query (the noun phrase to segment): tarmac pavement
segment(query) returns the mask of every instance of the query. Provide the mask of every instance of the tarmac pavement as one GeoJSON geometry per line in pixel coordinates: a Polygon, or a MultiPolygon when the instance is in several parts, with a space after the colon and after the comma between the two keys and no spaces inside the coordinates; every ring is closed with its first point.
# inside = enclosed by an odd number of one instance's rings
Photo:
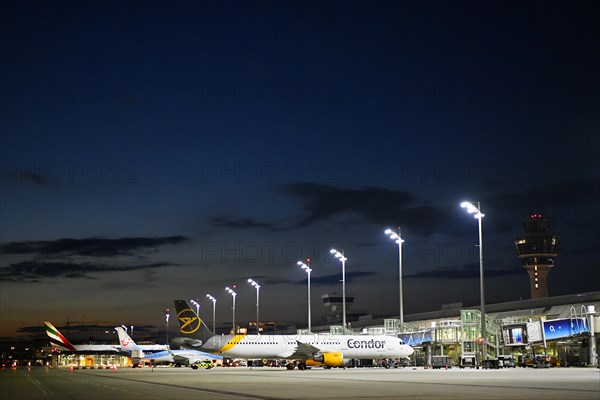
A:
{"type": "Polygon", "coordinates": [[[293,399],[428,399],[436,398],[451,399],[544,399],[600,399],[600,368],[561,368],[539,369],[517,368],[494,370],[461,369],[435,370],[409,367],[394,369],[371,368],[327,369],[315,368],[304,371],[262,367],[213,368],[209,370],[185,368],[167,368],[163,367],[138,369],[124,368],[116,370],[74,370],[39,367],[22,367],[14,369],[6,368],[0,372],[0,400],[40,399],[44,400],[65,399],[97,400],[140,399],[293,399]]]}

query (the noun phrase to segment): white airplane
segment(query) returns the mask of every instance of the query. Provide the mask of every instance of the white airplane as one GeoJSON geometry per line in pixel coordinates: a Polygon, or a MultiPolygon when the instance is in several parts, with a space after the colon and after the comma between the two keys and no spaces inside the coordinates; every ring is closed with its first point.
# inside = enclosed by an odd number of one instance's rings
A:
{"type": "MultiPolygon", "coordinates": [[[[122,347],[127,345],[124,342],[119,345],[73,345],[52,323],[45,321],[44,323],[47,336],[49,336],[52,347],[65,352],[78,352],[82,353],[97,352],[107,352],[111,353],[116,352],[120,352],[122,347]]],[[[154,351],[167,350],[169,346],[153,344],[155,345],[139,345],[139,349],[146,351],[154,351]]]]}
{"type": "Polygon", "coordinates": [[[335,335],[327,333],[318,333],[306,335],[248,335],[244,334],[230,335],[216,335],[211,332],[184,300],[175,300],[175,306],[179,323],[181,336],[171,342],[187,348],[199,349],[227,357],[248,359],[257,358],[271,358],[286,359],[291,361],[288,365],[288,369],[292,369],[297,365],[300,370],[310,366],[341,367],[350,363],[351,359],[368,359],[407,358],[415,351],[398,337],[381,335],[335,335]]]}
{"type": "Polygon", "coordinates": [[[47,321],[44,322],[47,336],[49,336],[52,347],[65,352],[88,352],[86,353],[95,352],[106,352],[115,353],[119,352],[119,346],[115,345],[74,345],[63,335],[60,332],[54,325],[47,321]]]}
{"type": "Polygon", "coordinates": [[[117,334],[119,330],[124,330],[125,334],[122,339],[119,334],[119,349],[125,352],[130,353],[131,351],[128,346],[132,343],[138,347],[136,348],[145,352],[155,352],[169,350],[168,345],[155,344],[149,345],[138,345],[133,342],[133,340],[126,332],[122,327],[117,328],[114,328],[117,330],[117,334]]]}
{"type": "Polygon", "coordinates": [[[211,361],[217,359],[222,359],[223,357],[195,350],[173,350],[169,349],[160,351],[147,351],[142,349],[141,346],[137,345],[122,327],[115,327],[121,344],[121,350],[131,354],[134,364],[142,362],[148,362],[153,364],[170,363],[185,365],[190,365],[198,361],[211,361]]]}

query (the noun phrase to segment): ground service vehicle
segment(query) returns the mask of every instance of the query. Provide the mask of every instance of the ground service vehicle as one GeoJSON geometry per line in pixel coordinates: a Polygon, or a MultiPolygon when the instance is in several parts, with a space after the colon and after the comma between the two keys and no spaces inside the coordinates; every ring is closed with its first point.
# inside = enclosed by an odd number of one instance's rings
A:
{"type": "Polygon", "coordinates": [[[500,355],[498,356],[499,366],[501,368],[513,368],[517,365],[516,364],[514,357],[511,355],[500,355]]]}
{"type": "Polygon", "coordinates": [[[475,356],[461,356],[460,358],[460,362],[459,366],[461,369],[466,368],[475,368],[476,366],[476,360],[475,356]]]}
{"type": "Polygon", "coordinates": [[[451,362],[448,357],[449,356],[432,356],[432,368],[435,369],[445,368],[446,369],[451,368],[451,362]]]}
{"type": "Polygon", "coordinates": [[[199,360],[190,365],[192,369],[210,369],[214,366],[213,365],[211,361],[203,360],[199,360]]]}

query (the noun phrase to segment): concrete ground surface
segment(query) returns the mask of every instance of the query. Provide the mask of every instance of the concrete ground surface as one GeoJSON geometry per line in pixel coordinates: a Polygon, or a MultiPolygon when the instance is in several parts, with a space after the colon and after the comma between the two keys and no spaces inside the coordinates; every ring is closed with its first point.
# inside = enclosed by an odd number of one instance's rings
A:
{"type": "Polygon", "coordinates": [[[0,371],[0,400],[36,399],[49,400],[57,399],[106,400],[135,399],[359,399],[543,399],[600,399],[600,368],[573,368],[481,370],[471,369],[428,370],[409,367],[397,369],[364,368],[352,369],[314,369],[303,371],[274,368],[215,368],[208,370],[193,370],[189,368],[157,368],[105,370],[74,370],[39,367],[21,367],[16,369],[8,368],[0,371]]]}

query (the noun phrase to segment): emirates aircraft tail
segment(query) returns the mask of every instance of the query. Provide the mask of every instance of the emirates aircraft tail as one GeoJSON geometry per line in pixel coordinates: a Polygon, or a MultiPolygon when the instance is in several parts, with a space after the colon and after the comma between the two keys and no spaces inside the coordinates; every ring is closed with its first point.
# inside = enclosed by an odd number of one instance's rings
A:
{"type": "Polygon", "coordinates": [[[75,351],[77,350],[69,341],[65,336],[61,334],[59,330],[51,323],[47,321],[44,322],[47,336],[50,338],[51,346],[60,350],[66,350],[75,351]]]}
{"type": "Polygon", "coordinates": [[[118,346],[112,345],[74,345],[51,323],[47,321],[44,321],[47,336],[50,338],[51,346],[58,350],[67,352],[110,353],[118,352],[119,350],[118,346]]]}

